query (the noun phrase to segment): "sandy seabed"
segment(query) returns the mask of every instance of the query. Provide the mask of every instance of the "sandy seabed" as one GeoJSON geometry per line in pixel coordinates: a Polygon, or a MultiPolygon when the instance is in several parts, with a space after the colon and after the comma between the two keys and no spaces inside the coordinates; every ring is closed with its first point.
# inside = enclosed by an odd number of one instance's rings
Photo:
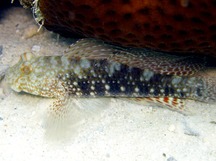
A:
{"type": "MultiPolygon", "coordinates": [[[[71,99],[70,104],[71,110],[65,120],[57,120],[49,117],[49,106],[53,100],[34,96],[27,94],[10,91],[5,84],[3,79],[0,89],[0,161],[67,161],[71,160],[76,161],[103,161],[107,160],[118,161],[210,161],[216,161],[216,105],[211,105],[193,101],[187,101],[186,107],[192,111],[192,115],[183,115],[177,112],[163,108],[159,108],[155,105],[150,104],[142,105],[134,103],[130,101],[119,99],[71,99]]],[[[30,11],[15,7],[4,11],[1,16],[0,21],[0,74],[9,66],[13,65],[19,60],[19,56],[25,52],[33,52],[36,56],[43,55],[56,55],[60,54],[75,40],[63,38],[44,29],[37,32],[39,26],[35,22],[30,11]]]]}

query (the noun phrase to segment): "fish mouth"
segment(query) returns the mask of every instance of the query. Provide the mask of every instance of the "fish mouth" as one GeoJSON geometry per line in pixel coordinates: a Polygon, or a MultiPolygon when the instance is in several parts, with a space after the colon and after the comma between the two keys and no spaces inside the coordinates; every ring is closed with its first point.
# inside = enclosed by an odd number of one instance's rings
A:
{"type": "Polygon", "coordinates": [[[20,87],[19,86],[17,87],[12,85],[11,88],[13,90],[16,92],[21,92],[22,91],[20,87]]]}
{"type": "Polygon", "coordinates": [[[17,92],[21,92],[22,90],[20,86],[20,84],[18,84],[18,82],[19,78],[15,79],[15,80],[10,82],[10,85],[11,89],[12,89],[17,92]]]}
{"type": "Polygon", "coordinates": [[[21,92],[23,90],[20,88],[20,84],[18,82],[19,78],[15,79],[11,78],[14,76],[10,74],[12,73],[8,74],[7,72],[5,76],[5,81],[9,86],[11,89],[17,92],[21,92]]]}

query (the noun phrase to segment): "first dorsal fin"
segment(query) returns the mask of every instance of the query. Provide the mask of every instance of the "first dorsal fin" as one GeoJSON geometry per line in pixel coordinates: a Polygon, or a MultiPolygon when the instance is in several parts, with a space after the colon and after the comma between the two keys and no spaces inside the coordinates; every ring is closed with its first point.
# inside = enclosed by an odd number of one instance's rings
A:
{"type": "Polygon", "coordinates": [[[201,59],[197,57],[192,57],[186,56],[182,57],[174,55],[171,55],[154,51],[143,49],[127,49],[107,44],[102,41],[97,40],[93,39],[82,39],[75,43],[76,44],[71,45],[69,49],[65,51],[66,55],[71,58],[81,58],[92,59],[97,60],[106,59],[110,61],[114,61],[132,67],[143,69],[147,69],[159,74],[174,75],[181,76],[185,76],[192,75],[203,69],[205,66],[205,60],[201,59]]]}

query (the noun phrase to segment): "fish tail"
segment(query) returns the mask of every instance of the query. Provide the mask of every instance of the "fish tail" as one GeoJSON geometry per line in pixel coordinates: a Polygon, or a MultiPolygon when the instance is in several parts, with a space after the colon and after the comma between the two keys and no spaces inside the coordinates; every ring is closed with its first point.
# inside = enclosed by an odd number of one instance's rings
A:
{"type": "Polygon", "coordinates": [[[205,93],[204,91],[205,96],[205,100],[209,102],[216,102],[216,77],[212,77],[214,78],[205,78],[204,81],[204,86],[206,89],[205,93]]]}
{"type": "Polygon", "coordinates": [[[203,83],[203,85],[202,92],[199,93],[201,93],[199,97],[198,98],[199,101],[210,103],[215,103],[216,101],[216,77],[212,77],[205,76],[201,77],[201,79],[203,83]]]}

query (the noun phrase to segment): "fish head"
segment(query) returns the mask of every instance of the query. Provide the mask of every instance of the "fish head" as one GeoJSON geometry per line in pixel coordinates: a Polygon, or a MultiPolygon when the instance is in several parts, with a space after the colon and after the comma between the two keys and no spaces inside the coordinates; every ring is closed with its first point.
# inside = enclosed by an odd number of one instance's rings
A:
{"type": "Polygon", "coordinates": [[[6,81],[9,85],[14,91],[19,92],[23,91],[22,85],[23,86],[24,84],[28,84],[29,81],[31,76],[32,70],[33,70],[31,64],[30,60],[35,56],[31,53],[25,53],[21,55],[19,61],[14,66],[10,67],[6,73],[5,80],[6,78],[6,81]]]}
{"type": "Polygon", "coordinates": [[[9,68],[7,72],[5,77],[8,84],[13,90],[17,92],[21,92],[21,91],[35,95],[45,96],[49,97],[53,97],[47,94],[52,92],[49,92],[53,82],[54,81],[50,78],[53,78],[52,73],[51,74],[47,72],[50,68],[49,64],[44,63],[45,60],[46,62],[46,58],[40,57],[36,57],[31,53],[25,53],[20,56],[20,59],[17,64],[9,68]]]}

